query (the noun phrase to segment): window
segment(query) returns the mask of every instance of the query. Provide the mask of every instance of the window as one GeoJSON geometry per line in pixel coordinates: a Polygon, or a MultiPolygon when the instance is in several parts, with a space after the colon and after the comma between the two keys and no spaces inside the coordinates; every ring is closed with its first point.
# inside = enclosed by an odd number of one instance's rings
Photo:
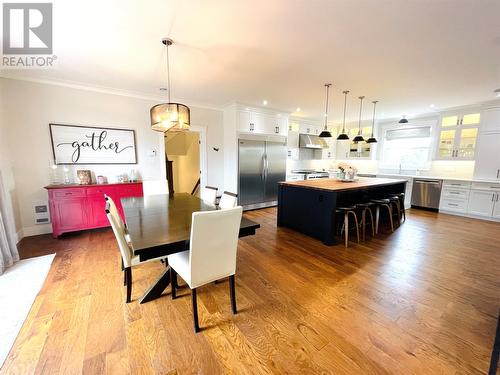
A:
{"type": "Polygon", "coordinates": [[[387,129],[384,135],[381,162],[383,168],[392,169],[400,169],[398,168],[413,170],[426,168],[430,158],[432,144],[431,133],[431,126],[422,126],[420,127],[410,127],[387,129]]]}

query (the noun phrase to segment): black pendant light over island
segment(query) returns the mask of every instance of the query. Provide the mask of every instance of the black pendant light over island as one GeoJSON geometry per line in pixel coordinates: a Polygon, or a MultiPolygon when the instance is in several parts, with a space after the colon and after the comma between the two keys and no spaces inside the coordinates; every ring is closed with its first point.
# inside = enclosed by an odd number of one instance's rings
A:
{"type": "Polygon", "coordinates": [[[358,124],[358,133],[352,141],[356,143],[365,141],[362,135],[361,123],[362,111],[362,106],[363,100],[365,97],[366,96],[361,96],[359,97],[360,101],[359,119],[358,124]]]}
{"type": "Polygon", "coordinates": [[[401,119],[400,119],[398,123],[403,124],[405,124],[409,122],[406,118],[406,115],[403,115],[401,119]]]}
{"type": "Polygon", "coordinates": [[[375,137],[374,137],[375,119],[376,103],[377,105],[378,101],[372,101],[373,105],[374,105],[373,110],[373,111],[372,130],[371,135],[366,141],[366,143],[377,143],[377,141],[375,137]]]}
{"type": "Polygon", "coordinates": [[[345,131],[345,122],[346,112],[347,94],[350,92],[347,90],[345,91],[343,91],[344,97],[345,95],[344,101],[344,105],[343,122],[343,126],[341,134],[338,135],[337,140],[349,140],[349,138],[345,131]]]}
{"type": "Polygon", "coordinates": [[[168,103],[163,103],[153,106],[150,110],[151,129],[159,132],[176,131],[187,131],[190,127],[190,109],[186,105],[178,103],[172,103],[170,99],[171,94],[170,85],[169,50],[169,46],[173,44],[172,40],[168,38],[163,38],[162,43],[166,46],[167,52],[167,79],[168,103]]]}
{"type": "Polygon", "coordinates": [[[326,85],[325,83],[326,91],[326,105],[325,112],[324,116],[325,122],[324,130],[320,133],[319,137],[326,138],[330,138],[332,137],[331,133],[328,129],[327,127],[328,123],[328,116],[329,96],[329,89],[332,84],[328,83],[326,85]]]}

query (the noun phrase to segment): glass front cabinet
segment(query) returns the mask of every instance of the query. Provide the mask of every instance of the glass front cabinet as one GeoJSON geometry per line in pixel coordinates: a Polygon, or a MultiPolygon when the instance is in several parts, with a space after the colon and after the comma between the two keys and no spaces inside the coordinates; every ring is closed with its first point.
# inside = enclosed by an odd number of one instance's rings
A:
{"type": "Polygon", "coordinates": [[[480,122],[480,111],[466,111],[462,112],[446,113],[441,116],[439,130],[439,136],[436,159],[439,160],[474,160],[478,130],[480,122]]]}

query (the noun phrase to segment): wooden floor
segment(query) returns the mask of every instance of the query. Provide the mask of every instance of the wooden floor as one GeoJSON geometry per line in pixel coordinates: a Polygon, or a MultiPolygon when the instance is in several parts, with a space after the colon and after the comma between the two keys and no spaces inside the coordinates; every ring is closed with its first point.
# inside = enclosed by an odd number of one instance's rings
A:
{"type": "Polygon", "coordinates": [[[406,222],[393,234],[384,234],[359,245],[326,247],[316,240],[284,228],[276,228],[276,209],[268,209],[246,213],[248,217],[262,224],[257,235],[240,240],[236,285],[239,315],[231,315],[227,282],[201,288],[199,294],[201,333],[193,334],[189,291],[185,288],[180,291],[181,298],[171,301],[169,288],[164,298],[139,306],[137,299],[162,269],[161,264],[149,264],[134,269],[133,303],[124,304],[124,292],[119,253],[111,230],[98,230],[69,235],[59,241],[45,235],[22,240],[21,251],[25,257],[57,252],[47,280],[2,370],[1,374],[101,374],[191,374],[329,373],[340,374],[485,374],[488,368],[500,303],[500,224],[422,211],[410,211],[406,222]]]}

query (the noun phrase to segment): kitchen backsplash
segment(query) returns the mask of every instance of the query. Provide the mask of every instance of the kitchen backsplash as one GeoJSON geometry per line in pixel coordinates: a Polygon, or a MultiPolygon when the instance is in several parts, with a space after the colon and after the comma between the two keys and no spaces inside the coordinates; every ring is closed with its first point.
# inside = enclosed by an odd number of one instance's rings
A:
{"type": "MultiPolygon", "coordinates": [[[[430,169],[420,171],[420,175],[441,177],[458,178],[472,178],[474,167],[474,161],[434,161],[430,163],[430,169]]],[[[329,170],[336,169],[338,164],[341,160],[287,160],[287,174],[294,170],[301,169],[324,170],[329,170]]],[[[398,174],[399,170],[379,170],[377,160],[357,160],[351,159],[349,160],[342,160],[342,162],[346,162],[358,168],[359,173],[375,174],[378,173],[398,174]]],[[[403,170],[402,174],[414,175],[417,171],[409,171],[403,170]]]]}

